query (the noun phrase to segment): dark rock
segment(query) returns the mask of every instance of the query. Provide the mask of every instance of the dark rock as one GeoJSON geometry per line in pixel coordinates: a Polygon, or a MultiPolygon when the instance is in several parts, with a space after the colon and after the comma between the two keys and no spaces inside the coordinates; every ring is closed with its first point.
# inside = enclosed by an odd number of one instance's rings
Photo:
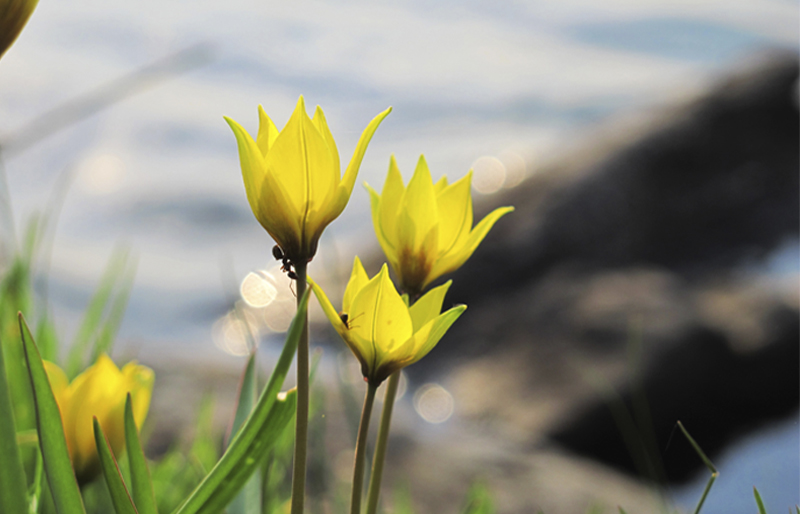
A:
{"type": "Polygon", "coordinates": [[[754,258],[763,257],[788,237],[797,237],[799,230],[800,194],[800,130],[797,101],[798,59],[794,54],[775,57],[756,69],[722,82],[715,92],[679,110],[660,128],[645,134],[631,134],[631,144],[595,163],[561,164],[542,170],[496,203],[516,206],[516,212],[496,226],[473,257],[455,274],[451,297],[471,305],[488,299],[487,292],[500,293],[533,283],[554,267],[572,263],[593,268],[640,266],[659,266],[691,277],[713,270],[729,269],[754,258]]]}
{"type": "Polygon", "coordinates": [[[755,270],[785,241],[797,240],[800,229],[800,118],[797,106],[798,60],[795,54],[776,56],[722,83],[708,95],[676,111],[651,132],[637,135],[621,148],[594,150],[606,156],[592,161],[566,160],[538,173],[491,205],[479,207],[477,217],[496,205],[515,205],[517,211],[499,222],[470,261],[455,274],[448,299],[471,307],[430,355],[407,370],[416,382],[444,375],[466,419],[479,430],[517,440],[527,453],[553,443],[653,481],[683,480],[703,464],[680,436],[663,452],[680,419],[711,456],[748,430],[795,411],[798,405],[800,318],[798,311],[797,275],[779,276],[755,270]],[[635,420],[621,430],[614,410],[635,420]],[[629,365],[631,348],[641,352],[634,366],[629,365]]]}

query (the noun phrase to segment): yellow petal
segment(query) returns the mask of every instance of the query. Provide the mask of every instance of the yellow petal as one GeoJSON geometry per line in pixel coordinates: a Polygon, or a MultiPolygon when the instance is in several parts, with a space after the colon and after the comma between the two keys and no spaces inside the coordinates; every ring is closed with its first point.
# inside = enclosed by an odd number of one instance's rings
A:
{"type": "Polygon", "coordinates": [[[471,182],[472,170],[467,175],[450,186],[442,190],[437,196],[438,210],[440,214],[439,219],[439,255],[445,256],[457,246],[464,243],[468,236],[472,227],[473,217],[471,190],[471,182]]]}
{"type": "Polygon", "coordinates": [[[350,278],[346,287],[343,299],[342,311],[349,314],[350,312],[353,299],[359,290],[360,291],[369,281],[368,276],[358,256],[356,256],[354,262],[350,278]]]}
{"type": "Polygon", "coordinates": [[[365,186],[369,193],[372,219],[375,233],[380,245],[393,268],[397,268],[397,259],[394,247],[387,235],[382,228],[381,218],[382,200],[381,196],[365,182],[365,186]]]}
{"type": "Polygon", "coordinates": [[[340,172],[340,160],[336,144],[328,125],[321,107],[317,106],[312,121],[319,132],[323,137],[326,142],[328,149],[332,156],[332,160],[334,168],[337,172],[337,177],[338,181],[341,181],[340,172]]]}
{"type": "Polygon", "coordinates": [[[104,354],[98,358],[97,362],[74,380],[69,387],[69,406],[63,414],[68,444],[76,471],[80,474],[93,474],[98,464],[93,433],[93,417],[97,417],[103,427],[109,425],[110,411],[119,404],[123,382],[122,376],[115,364],[104,354]]]}
{"type": "MultiPolygon", "coordinates": [[[[398,234],[402,234],[399,246],[405,246],[416,251],[421,248],[430,231],[438,224],[439,218],[435,194],[429,169],[425,161],[424,156],[420,156],[414,175],[409,183],[405,195],[402,200],[402,210],[413,224],[413,230],[403,226],[399,227],[398,234]],[[408,236],[414,240],[407,240],[408,236]]],[[[405,224],[409,221],[405,219],[401,223],[405,224]]]]}
{"type": "Polygon", "coordinates": [[[253,212],[260,221],[259,214],[261,208],[259,202],[262,188],[266,172],[265,162],[257,144],[242,126],[230,118],[224,117],[225,120],[229,125],[233,131],[237,141],[239,156],[247,198],[253,212]]]}
{"type": "Polygon", "coordinates": [[[356,148],[345,173],[342,179],[342,184],[346,193],[347,199],[351,195],[359,169],[369,143],[379,125],[387,115],[391,112],[392,108],[390,107],[377,115],[368,125],[362,133],[356,148]]]}
{"type": "Polygon", "coordinates": [[[415,332],[418,331],[429,322],[439,316],[444,299],[447,292],[452,283],[452,279],[444,284],[437,287],[429,291],[411,306],[409,310],[415,332]]]}
{"type": "Polygon", "coordinates": [[[373,339],[376,343],[377,348],[382,352],[389,352],[398,345],[408,340],[413,335],[413,326],[407,306],[397,291],[389,276],[388,267],[384,264],[378,277],[380,284],[379,294],[376,304],[376,313],[373,324],[373,339]]]}
{"type": "Polygon", "coordinates": [[[131,393],[132,408],[135,422],[139,429],[146,418],[150,405],[155,377],[153,371],[149,368],[138,364],[134,361],[127,363],[122,369],[121,372],[125,380],[125,393],[131,393]]]}
{"type": "Polygon", "coordinates": [[[494,224],[504,215],[514,210],[514,207],[502,207],[495,210],[484,218],[470,233],[469,236],[461,247],[454,249],[454,252],[437,261],[431,274],[435,278],[451,272],[460,267],[472,254],[494,224]]]}
{"type": "Polygon", "coordinates": [[[369,365],[369,370],[374,371],[377,367],[381,355],[408,340],[413,332],[411,320],[406,306],[389,279],[387,267],[384,263],[380,273],[368,282],[356,295],[352,303],[350,317],[353,321],[350,325],[350,332],[356,335],[360,344],[364,346],[361,350],[369,365]]]}
{"type": "Polygon", "coordinates": [[[448,181],[446,176],[442,176],[439,181],[435,184],[434,189],[436,196],[438,197],[444,189],[448,187],[448,181]]]}
{"type": "Polygon", "coordinates": [[[432,350],[445,334],[450,327],[460,316],[466,309],[467,305],[460,305],[450,309],[433,320],[429,321],[425,326],[414,334],[414,344],[413,357],[404,365],[409,365],[415,363],[426,355],[432,350]]]}
{"type": "Polygon", "coordinates": [[[323,290],[311,277],[308,277],[308,281],[324,313],[340,336],[350,345],[347,327],[323,290]]]}
{"type": "MultiPolygon", "coordinates": [[[[332,156],[324,139],[306,113],[302,95],[290,119],[275,141],[265,159],[267,173],[273,176],[286,192],[289,201],[300,215],[302,229],[316,221],[308,219],[314,204],[320,205],[331,201],[339,182],[338,171],[334,169],[332,156]]],[[[304,234],[300,237],[305,240],[304,234]]]]}
{"type": "Polygon", "coordinates": [[[259,129],[256,141],[262,156],[266,155],[280,132],[266,113],[261,105],[258,106],[259,118],[259,129]]]}
{"type": "Polygon", "coordinates": [[[260,223],[282,248],[287,257],[291,258],[299,254],[302,250],[302,240],[301,215],[289,198],[281,183],[271,174],[267,173],[264,178],[260,192],[258,209],[255,214],[260,223]]]}
{"type": "Polygon", "coordinates": [[[406,192],[402,177],[393,154],[390,158],[390,162],[386,180],[380,198],[380,208],[379,212],[380,226],[384,237],[394,252],[397,251],[400,243],[397,233],[398,214],[406,192]]]}

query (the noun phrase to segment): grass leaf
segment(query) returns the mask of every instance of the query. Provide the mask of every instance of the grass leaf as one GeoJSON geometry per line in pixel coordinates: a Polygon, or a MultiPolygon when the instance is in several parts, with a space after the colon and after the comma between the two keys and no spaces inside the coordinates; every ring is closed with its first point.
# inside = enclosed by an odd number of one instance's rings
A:
{"type": "Polygon", "coordinates": [[[115,296],[108,301],[110,305],[106,319],[102,327],[100,328],[92,350],[91,362],[95,362],[102,353],[110,353],[113,344],[126,312],[136,273],[136,264],[134,263],[125,269],[119,284],[115,296]]]}
{"type": "Polygon", "coordinates": [[[126,400],[124,421],[126,446],[131,476],[131,487],[134,504],[140,514],[158,514],[152,481],[145,456],[143,452],[133,414],[130,392],[126,400]]]}
{"type": "Polygon", "coordinates": [[[114,508],[117,514],[138,514],[125,485],[116,461],[109,447],[108,442],[96,417],[93,420],[94,433],[98,456],[99,456],[102,470],[114,508]]]}
{"type": "Polygon", "coordinates": [[[49,383],[43,362],[23,316],[19,313],[19,322],[27,366],[32,387],[40,447],[47,479],[54,502],[60,514],[85,514],[81,495],[70,460],[59,409],[49,383]]]}
{"type": "Polygon", "coordinates": [[[0,468],[0,512],[26,512],[27,508],[25,472],[23,468],[18,445],[12,405],[8,383],[6,379],[5,367],[2,344],[0,344],[0,460],[2,464],[0,468]]]}
{"type": "Polygon", "coordinates": [[[759,510],[759,514],[767,514],[766,510],[760,495],[755,486],[753,489],[755,500],[759,510]]]}
{"type": "Polygon", "coordinates": [[[65,370],[68,377],[72,380],[85,366],[85,359],[91,342],[100,328],[104,313],[117,283],[118,278],[123,274],[128,258],[128,252],[124,250],[116,250],[110,259],[97,288],[85,312],[83,320],[76,335],[67,358],[65,370]]]}
{"type": "Polygon", "coordinates": [[[255,408],[217,464],[176,513],[181,514],[215,514],[223,509],[234,497],[257,468],[277,437],[292,419],[296,404],[296,391],[286,395],[283,400],[279,400],[278,394],[287,374],[304,327],[310,288],[302,298],[288,332],[286,342],[273,372],[261,395],[255,408]]]}
{"type": "Polygon", "coordinates": [[[696,508],[695,514],[699,514],[710,490],[719,473],[708,457],[704,453],[697,442],[693,439],[680,421],[676,423],[702,461],[711,472],[709,479],[696,508]]]}
{"type": "Polygon", "coordinates": [[[465,514],[494,514],[496,511],[492,497],[488,487],[484,484],[480,482],[475,482],[470,488],[468,495],[467,504],[462,512],[465,514]]]}
{"type": "MultiPolygon", "coordinates": [[[[256,360],[256,352],[254,349],[249,358],[241,381],[237,406],[231,428],[230,439],[235,436],[250,414],[256,403],[258,390],[257,385],[257,376],[255,364],[256,360]]],[[[228,510],[230,514],[258,514],[261,510],[261,481],[257,472],[247,483],[239,494],[234,498],[228,510]]]]}

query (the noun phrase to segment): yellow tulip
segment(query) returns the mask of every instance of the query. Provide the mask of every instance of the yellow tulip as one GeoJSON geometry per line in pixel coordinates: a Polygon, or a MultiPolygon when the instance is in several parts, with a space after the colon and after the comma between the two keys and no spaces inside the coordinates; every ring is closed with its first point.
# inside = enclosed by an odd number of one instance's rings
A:
{"type": "Polygon", "coordinates": [[[98,360],[70,383],[62,370],[54,364],[45,360],[45,366],[51,386],[60,410],[70,456],[78,479],[83,483],[92,479],[100,470],[93,429],[93,416],[98,419],[115,455],[119,457],[125,448],[124,427],[124,412],[127,394],[131,394],[134,419],[139,428],[143,422],[149,409],[155,373],[149,368],[130,362],[120,370],[107,355],[103,354],[98,360]]]}
{"type": "Polygon", "coordinates": [[[255,217],[282,249],[283,255],[295,264],[309,261],[315,254],[319,238],[326,226],[342,213],[350,197],[358,171],[369,142],[381,121],[389,114],[390,108],[376,116],[363,132],[345,174],[341,176],[339,156],[336,145],[321,108],[317,106],[313,119],[306,114],[303,97],[300,96],[295,110],[283,130],[279,131],[260,105],[259,108],[260,123],[256,141],[235,121],[225,118],[236,136],[247,197],[255,217]]]}
{"type": "Polygon", "coordinates": [[[357,256],[345,291],[341,314],[336,311],[322,289],[312,279],[308,279],[326,315],[336,330],[360,362],[365,379],[376,386],[394,372],[418,361],[432,350],[450,327],[466,309],[466,305],[460,305],[440,314],[443,301],[451,282],[433,289],[409,308],[389,278],[387,267],[385,263],[378,275],[370,279],[357,256]]]}
{"type": "Polygon", "coordinates": [[[472,170],[466,176],[450,185],[444,176],[434,185],[424,156],[420,156],[415,172],[406,188],[394,157],[392,155],[386,182],[380,195],[367,184],[371,199],[372,219],[379,242],[397,276],[403,291],[413,298],[417,296],[436,278],[456,270],[469,258],[497,220],[505,214],[514,210],[513,206],[497,208],[473,228],[473,213],[471,191],[472,170]]]}
{"type": "Polygon", "coordinates": [[[12,45],[24,27],[36,6],[39,0],[7,0],[0,4],[0,57],[4,54],[7,49],[12,45]]]}

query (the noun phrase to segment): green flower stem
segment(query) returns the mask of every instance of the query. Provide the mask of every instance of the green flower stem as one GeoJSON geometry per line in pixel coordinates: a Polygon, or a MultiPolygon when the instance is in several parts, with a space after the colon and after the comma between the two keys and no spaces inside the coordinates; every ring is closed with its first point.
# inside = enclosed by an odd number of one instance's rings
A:
{"type": "Polygon", "coordinates": [[[369,381],[365,398],[360,422],[355,455],[351,503],[351,514],[360,514],[363,483],[364,481],[364,476],[366,445],[369,424],[377,386],[369,381]]]}
{"type": "MultiPolygon", "coordinates": [[[[297,351],[297,399],[295,440],[293,466],[291,514],[303,514],[304,510],[307,458],[308,423],[309,405],[309,354],[308,317],[307,312],[297,351]]],[[[307,286],[307,262],[294,264],[296,279],[296,293],[298,305],[306,290],[307,286]]]]}
{"type": "Polygon", "coordinates": [[[367,514],[375,514],[377,510],[384,464],[388,443],[388,438],[392,415],[400,378],[401,372],[399,369],[389,377],[387,385],[377,440],[375,449],[367,499],[367,514]]]}

